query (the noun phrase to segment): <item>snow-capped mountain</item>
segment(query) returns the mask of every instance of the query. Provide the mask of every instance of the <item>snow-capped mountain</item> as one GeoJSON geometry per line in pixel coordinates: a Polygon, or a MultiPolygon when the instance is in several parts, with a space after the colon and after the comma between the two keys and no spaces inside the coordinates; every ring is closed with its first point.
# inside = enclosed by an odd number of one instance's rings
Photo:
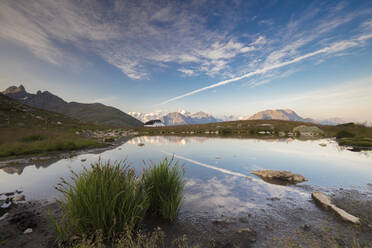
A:
{"type": "Polygon", "coordinates": [[[164,116],[168,114],[170,112],[162,110],[161,110],[150,113],[146,113],[134,112],[129,112],[128,114],[141,121],[145,123],[146,122],[151,120],[160,119],[164,116]]]}
{"type": "Polygon", "coordinates": [[[197,124],[201,124],[217,122],[222,121],[216,118],[211,115],[201,111],[196,113],[192,113],[184,110],[180,110],[175,112],[159,111],[152,112],[147,114],[135,112],[129,112],[129,114],[141,121],[146,122],[150,120],[159,119],[166,125],[174,125],[197,124]]]}
{"type": "Polygon", "coordinates": [[[318,120],[313,119],[309,118],[304,118],[300,116],[294,111],[290,109],[277,109],[275,110],[266,110],[258,112],[250,117],[248,116],[225,115],[220,117],[215,117],[207,113],[201,111],[196,113],[191,113],[187,111],[183,110],[172,112],[161,110],[146,114],[142,113],[134,112],[129,112],[129,114],[141,121],[146,122],[150,120],[158,119],[162,121],[165,125],[174,125],[197,124],[201,124],[217,122],[225,121],[248,120],[268,119],[283,120],[296,121],[316,123],[326,125],[336,125],[341,124],[346,122],[339,118],[333,118],[318,120]]]}

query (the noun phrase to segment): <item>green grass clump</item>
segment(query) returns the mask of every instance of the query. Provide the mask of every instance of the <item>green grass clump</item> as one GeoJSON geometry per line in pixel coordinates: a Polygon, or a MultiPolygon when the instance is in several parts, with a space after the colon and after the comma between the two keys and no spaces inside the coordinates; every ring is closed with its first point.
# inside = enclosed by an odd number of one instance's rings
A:
{"type": "MultiPolygon", "coordinates": [[[[6,157],[23,155],[38,154],[43,154],[56,151],[68,151],[80,149],[85,149],[103,146],[95,141],[90,139],[80,138],[75,138],[51,137],[41,140],[31,140],[34,138],[28,138],[27,141],[20,141],[9,143],[4,144],[0,144],[0,157],[6,157]]],[[[31,137],[31,135],[27,137],[31,137]]]]}
{"type": "Polygon", "coordinates": [[[33,134],[29,135],[22,137],[20,141],[25,142],[39,141],[44,140],[48,137],[45,136],[40,134],[33,134]]]}
{"type": "Polygon", "coordinates": [[[183,179],[184,171],[173,158],[171,159],[166,158],[158,163],[151,163],[149,167],[144,170],[143,177],[144,186],[150,201],[150,211],[168,221],[174,221],[178,215],[181,206],[183,195],[183,190],[186,182],[183,179]]]}
{"type": "Polygon", "coordinates": [[[339,145],[347,146],[351,146],[368,147],[372,147],[372,139],[354,138],[344,138],[340,140],[339,141],[339,145]]]}
{"type": "Polygon", "coordinates": [[[350,132],[345,130],[340,130],[342,131],[337,132],[336,137],[337,139],[346,138],[350,138],[355,137],[355,134],[354,134],[350,132]]]}
{"type": "Polygon", "coordinates": [[[106,237],[109,237],[115,233],[122,232],[127,228],[131,230],[135,229],[141,222],[148,208],[148,201],[141,182],[135,174],[134,170],[129,168],[125,163],[103,163],[99,160],[88,169],[86,168],[79,174],[73,173],[71,184],[63,180],[57,188],[64,195],[64,201],[59,201],[65,214],[65,219],[63,225],[63,232],[69,232],[75,235],[85,233],[89,233],[101,230],[106,237]]]}

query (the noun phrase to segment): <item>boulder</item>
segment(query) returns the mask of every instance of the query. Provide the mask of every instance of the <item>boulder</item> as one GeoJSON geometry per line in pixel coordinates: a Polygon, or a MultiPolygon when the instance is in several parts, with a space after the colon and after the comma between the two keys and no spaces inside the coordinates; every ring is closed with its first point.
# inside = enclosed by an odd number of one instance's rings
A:
{"type": "Polygon", "coordinates": [[[338,215],[345,221],[350,222],[354,224],[360,224],[360,219],[348,213],[342,209],[337,207],[336,205],[332,204],[331,198],[327,195],[321,192],[313,192],[312,194],[312,198],[325,209],[329,209],[333,211],[338,215]]]}
{"type": "Polygon", "coordinates": [[[298,133],[302,136],[320,136],[324,135],[324,132],[319,127],[315,126],[300,125],[300,126],[295,127],[293,130],[294,133],[298,133]]]}
{"type": "Polygon", "coordinates": [[[295,184],[306,181],[308,180],[303,176],[299,174],[294,174],[289,171],[285,171],[267,170],[256,170],[251,173],[255,175],[256,175],[263,179],[264,181],[275,184],[284,185],[295,184]]]}

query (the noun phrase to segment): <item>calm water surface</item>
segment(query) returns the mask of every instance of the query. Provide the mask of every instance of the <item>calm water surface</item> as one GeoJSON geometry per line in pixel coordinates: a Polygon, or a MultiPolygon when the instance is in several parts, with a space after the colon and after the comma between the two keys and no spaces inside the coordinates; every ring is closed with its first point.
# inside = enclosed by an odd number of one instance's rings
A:
{"type": "Polygon", "coordinates": [[[316,140],[310,141],[288,140],[269,140],[197,137],[155,136],[151,137],[135,137],[119,147],[97,154],[85,154],[69,159],[63,159],[46,167],[37,167],[32,165],[17,169],[11,168],[0,169],[0,193],[19,189],[23,190],[28,200],[53,199],[59,196],[58,192],[52,187],[58,182],[60,177],[68,178],[71,169],[77,172],[100,157],[103,161],[108,160],[127,160],[130,164],[140,174],[144,165],[144,161],[157,161],[165,157],[174,155],[185,167],[187,181],[183,211],[208,211],[212,210],[218,213],[224,213],[230,211],[248,211],[253,208],[264,208],[267,204],[267,199],[273,198],[288,199],[298,199],[298,203],[309,198],[309,189],[350,188],[364,189],[372,180],[372,152],[352,152],[341,148],[332,140],[316,140]],[[282,186],[269,184],[249,173],[258,169],[288,170],[304,175],[309,181],[299,186],[282,186]],[[322,147],[319,143],[324,143],[328,146],[322,147]],[[137,143],[145,143],[141,148],[137,143]]]}

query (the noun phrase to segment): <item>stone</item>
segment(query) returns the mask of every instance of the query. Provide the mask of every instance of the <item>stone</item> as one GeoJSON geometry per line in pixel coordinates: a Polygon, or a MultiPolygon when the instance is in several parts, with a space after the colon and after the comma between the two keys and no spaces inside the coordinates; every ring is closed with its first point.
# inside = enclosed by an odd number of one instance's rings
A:
{"type": "Polygon", "coordinates": [[[139,145],[140,147],[145,145],[143,144],[145,143],[138,143],[138,147],[139,145]]]}
{"type": "Polygon", "coordinates": [[[25,200],[25,196],[23,195],[17,195],[13,197],[12,200],[15,201],[24,201],[25,200]]]}
{"type": "Polygon", "coordinates": [[[315,126],[300,125],[300,126],[295,127],[293,130],[294,133],[300,133],[301,136],[319,136],[324,135],[324,132],[319,127],[315,126]]]}
{"type": "Polygon", "coordinates": [[[33,229],[31,228],[27,228],[24,232],[24,234],[29,234],[33,232],[33,229]]]}
{"type": "Polygon", "coordinates": [[[323,208],[332,210],[334,212],[338,215],[345,221],[350,222],[354,224],[360,224],[360,219],[348,213],[342,209],[337,207],[336,205],[332,204],[331,198],[327,195],[321,192],[313,192],[312,194],[312,198],[323,207],[323,208]]]}
{"type": "Polygon", "coordinates": [[[252,174],[256,175],[263,179],[264,181],[275,184],[284,185],[296,184],[302,182],[307,181],[307,179],[303,176],[299,174],[293,174],[292,172],[288,171],[265,170],[257,170],[252,172],[252,174]]]}

